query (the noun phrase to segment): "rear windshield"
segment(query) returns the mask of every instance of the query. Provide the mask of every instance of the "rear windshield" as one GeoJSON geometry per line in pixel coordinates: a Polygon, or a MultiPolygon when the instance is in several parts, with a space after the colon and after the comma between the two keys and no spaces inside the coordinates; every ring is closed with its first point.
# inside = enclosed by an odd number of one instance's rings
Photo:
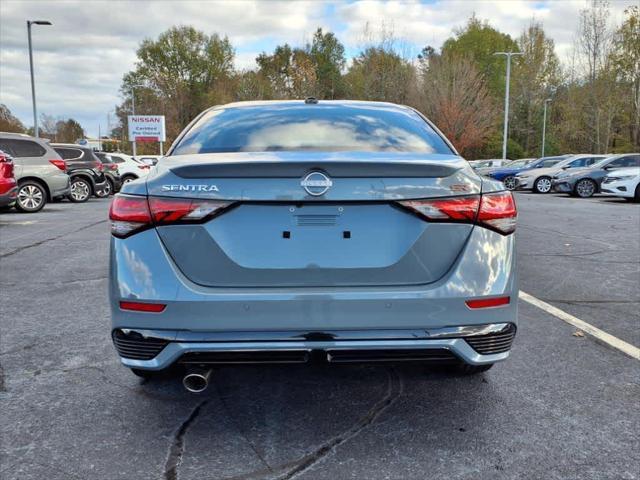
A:
{"type": "Polygon", "coordinates": [[[409,109],[380,105],[339,105],[321,102],[315,105],[297,104],[279,104],[216,109],[208,112],[187,132],[174,149],[172,155],[203,153],[232,152],[311,151],[368,151],[417,152],[447,154],[454,154],[441,136],[417,114],[409,109]]]}

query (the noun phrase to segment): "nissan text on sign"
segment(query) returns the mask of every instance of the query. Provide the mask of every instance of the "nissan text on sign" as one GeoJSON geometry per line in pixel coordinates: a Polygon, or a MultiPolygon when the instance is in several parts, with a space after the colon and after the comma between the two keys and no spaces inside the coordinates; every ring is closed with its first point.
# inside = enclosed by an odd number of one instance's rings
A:
{"type": "Polygon", "coordinates": [[[135,141],[142,142],[166,142],[165,127],[165,117],[161,115],[130,115],[128,118],[128,122],[129,140],[133,142],[135,141]]]}

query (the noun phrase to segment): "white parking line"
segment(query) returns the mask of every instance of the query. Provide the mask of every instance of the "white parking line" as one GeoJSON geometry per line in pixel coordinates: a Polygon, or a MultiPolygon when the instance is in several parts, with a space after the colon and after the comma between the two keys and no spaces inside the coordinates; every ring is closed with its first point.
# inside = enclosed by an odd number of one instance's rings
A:
{"type": "Polygon", "coordinates": [[[576,317],[525,292],[519,291],[519,298],[576,327],[609,345],[640,361],[640,349],[614,336],[607,333],[576,317]]]}

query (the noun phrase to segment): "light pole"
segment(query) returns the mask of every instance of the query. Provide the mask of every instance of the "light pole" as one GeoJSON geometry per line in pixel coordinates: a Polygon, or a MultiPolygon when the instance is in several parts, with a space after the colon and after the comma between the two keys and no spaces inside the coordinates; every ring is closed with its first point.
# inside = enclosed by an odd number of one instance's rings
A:
{"type": "Polygon", "coordinates": [[[553,99],[549,98],[544,100],[544,104],[543,125],[542,134],[542,138],[541,157],[544,157],[545,153],[545,149],[546,129],[547,107],[548,103],[552,101],[552,100],[553,99]]]}
{"type": "Polygon", "coordinates": [[[507,158],[507,148],[508,126],[509,102],[510,83],[511,61],[512,56],[517,55],[524,55],[519,52],[497,52],[493,55],[505,55],[507,59],[506,79],[505,100],[504,126],[503,137],[503,151],[502,158],[505,159],[507,158]]]}
{"type": "Polygon", "coordinates": [[[31,27],[33,24],[38,25],[52,25],[51,21],[43,20],[27,20],[28,40],[29,55],[30,67],[31,87],[32,93],[33,113],[34,121],[34,136],[39,138],[39,133],[37,115],[36,100],[35,91],[34,74],[33,59],[32,46],[31,27]]]}
{"type": "MultiPolygon", "coordinates": [[[[146,85],[139,84],[135,84],[130,86],[130,91],[132,98],[132,116],[135,116],[135,88],[144,88],[145,86],[146,85]]],[[[136,157],[137,153],[136,148],[136,143],[135,138],[132,142],[132,153],[133,157],[136,157]]]]}

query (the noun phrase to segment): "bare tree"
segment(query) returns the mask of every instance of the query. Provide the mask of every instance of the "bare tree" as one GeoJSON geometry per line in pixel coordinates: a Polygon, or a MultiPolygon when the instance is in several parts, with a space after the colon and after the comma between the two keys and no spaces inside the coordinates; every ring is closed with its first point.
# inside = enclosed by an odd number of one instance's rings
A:
{"type": "Polygon", "coordinates": [[[493,132],[496,125],[497,109],[487,87],[486,80],[469,58],[457,56],[432,56],[429,60],[428,68],[423,68],[422,79],[417,101],[418,106],[443,132],[463,155],[473,149],[482,145],[493,132]]]}

